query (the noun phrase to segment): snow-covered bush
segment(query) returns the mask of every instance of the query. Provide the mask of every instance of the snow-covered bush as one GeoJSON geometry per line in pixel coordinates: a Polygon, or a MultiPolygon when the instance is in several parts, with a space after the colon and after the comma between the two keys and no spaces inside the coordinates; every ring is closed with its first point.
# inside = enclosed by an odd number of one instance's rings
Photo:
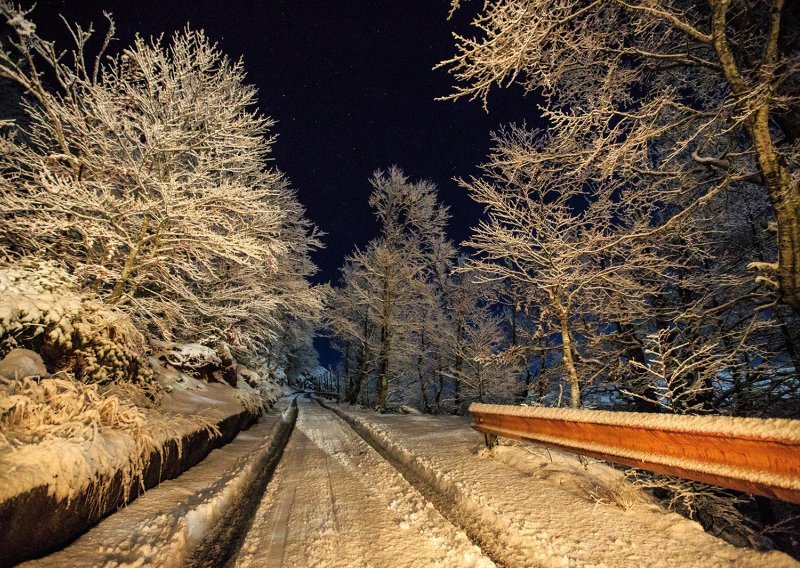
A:
{"type": "Polygon", "coordinates": [[[168,363],[177,369],[188,372],[195,375],[207,375],[220,369],[222,365],[222,360],[215,350],[202,344],[194,343],[178,344],[165,352],[163,356],[168,363]]]}
{"type": "Polygon", "coordinates": [[[158,349],[153,358],[163,366],[168,366],[195,378],[211,382],[224,382],[237,389],[236,395],[246,409],[256,412],[261,410],[262,406],[269,407],[282,396],[282,392],[276,380],[268,373],[255,371],[238,362],[232,355],[227,343],[219,343],[215,349],[205,345],[195,343],[183,344],[168,343],[155,340],[152,344],[158,349]]]}
{"type": "Polygon", "coordinates": [[[767,540],[755,530],[758,524],[742,512],[741,507],[753,496],[747,496],[715,486],[703,483],[637,469],[626,470],[626,478],[636,486],[646,490],[659,499],[664,507],[699,522],[705,529],[738,546],[752,546],[756,548],[772,548],[767,540]]]}
{"type": "Polygon", "coordinates": [[[124,314],[78,292],[76,283],[68,273],[52,263],[27,259],[11,265],[0,266],[0,356],[16,348],[27,348],[41,355],[50,372],[71,371],[80,381],[91,383],[105,383],[123,381],[151,384],[152,373],[144,362],[146,344],[143,336],[124,314]]]}
{"type": "Polygon", "coordinates": [[[269,406],[275,403],[282,395],[282,391],[277,382],[273,380],[268,376],[262,375],[242,365],[237,365],[237,373],[241,379],[253,388],[257,389],[264,404],[269,406]]]}
{"type": "Polygon", "coordinates": [[[246,83],[243,65],[226,57],[202,32],[187,29],[166,40],[138,38],[111,55],[113,24],[105,41],[90,40],[92,29],[71,28],[76,57],[59,57],[62,50],[39,36],[26,11],[5,0],[0,0],[0,21],[10,24],[0,49],[0,75],[25,90],[26,123],[0,133],[0,252],[11,256],[39,254],[63,264],[83,288],[127,314],[137,326],[167,340],[229,342],[239,357],[264,349],[269,341],[278,341],[295,321],[310,319],[321,309],[319,293],[306,279],[315,270],[308,253],[320,244],[315,230],[282,173],[269,165],[274,123],[255,109],[256,90],[246,83]],[[100,53],[90,53],[88,46],[100,46],[100,53]],[[82,62],[94,61],[90,71],[82,62]]]}

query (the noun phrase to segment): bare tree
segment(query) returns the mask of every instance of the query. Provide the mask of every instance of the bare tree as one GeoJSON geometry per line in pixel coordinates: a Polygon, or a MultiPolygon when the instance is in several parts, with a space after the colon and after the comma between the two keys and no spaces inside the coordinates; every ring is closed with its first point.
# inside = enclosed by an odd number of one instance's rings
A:
{"type": "MultiPolygon", "coordinates": [[[[519,140],[517,130],[497,135],[497,147],[484,169],[486,175],[463,183],[474,199],[485,207],[487,218],[480,223],[467,244],[478,251],[467,267],[481,274],[484,281],[506,281],[530,312],[535,314],[542,334],[559,333],[562,353],[561,362],[569,383],[572,406],[580,405],[581,382],[592,380],[590,376],[580,377],[580,362],[596,363],[581,350],[576,338],[578,328],[585,339],[594,334],[603,334],[604,314],[614,313],[616,318],[633,323],[647,313],[646,295],[654,291],[643,284],[642,274],[665,274],[665,258],[644,242],[627,238],[649,226],[653,206],[640,201],[635,193],[627,192],[619,182],[609,180],[601,184],[589,179],[564,178],[558,175],[534,178],[528,171],[513,164],[513,157],[527,148],[519,140]]],[[[600,363],[601,368],[609,368],[609,363],[600,363]]]]}
{"type": "Polygon", "coordinates": [[[517,83],[544,96],[542,111],[550,125],[546,144],[529,143],[529,150],[511,157],[518,166],[527,165],[534,179],[538,173],[603,179],[625,177],[626,183],[665,205],[660,225],[668,227],[718,195],[753,183],[767,193],[775,216],[776,256],[750,264],[761,273],[757,281],[773,288],[784,302],[800,313],[800,133],[798,115],[800,93],[800,10],[783,0],[710,0],[700,3],[681,0],[634,1],[626,0],[500,0],[487,3],[475,22],[478,38],[457,37],[458,55],[440,65],[447,66],[460,83],[452,97],[486,98],[491,86],[517,83]]]}

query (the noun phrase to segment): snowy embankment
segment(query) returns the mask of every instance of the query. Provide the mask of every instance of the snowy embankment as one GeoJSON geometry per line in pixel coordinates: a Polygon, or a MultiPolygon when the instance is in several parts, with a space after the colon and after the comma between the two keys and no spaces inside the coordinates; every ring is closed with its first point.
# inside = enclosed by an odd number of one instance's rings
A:
{"type": "Polygon", "coordinates": [[[44,558],[24,563],[24,567],[99,566],[144,566],[175,567],[184,565],[199,542],[226,520],[279,454],[290,434],[297,413],[296,405],[284,398],[276,404],[275,412],[265,415],[256,426],[241,434],[231,443],[214,451],[200,464],[173,480],[164,482],[115,514],[104,520],[65,549],[44,558]]]}
{"type": "MultiPolygon", "coordinates": [[[[125,429],[118,424],[98,427],[88,435],[47,437],[0,452],[0,524],[5,528],[0,535],[0,566],[43,554],[69,542],[103,517],[139,496],[143,491],[175,477],[203,460],[211,451],[228,443],[257,420],[261,407],[258,395],[223,383],[209,383],[153,362],[158,382],[165,388],[158,405],[127,406],[123,408],[138,421],[134,429],[125,429]]],[[[91,390],[76,392],[80,397],[94,392],[99,405],[116,403],[91,390]]],[[[80,389],[85,386],[75,383],[64,387],[80,389]]],[[[75,427],[82,429],[85,424],[78,422],[75,427]]]]}
{"type": "Polygon", "coordinates": [[[703,531],[699,524],[662,509],[639,490],[625,483],[620,472],[604,464],[582,460],[571,454],[547,450],[538,446],[502,445],[489,450],[484,447],[482,435],[472,431],[467,420],[456,417],[384,415],[325,402],[398,465],[420,479],[439,495],[449,519],[460,526],[496,560],[507,566],[649,566],[653,567],[694,566],[714,567],[747,566],[781,567],[798,566],[790,557],[778,552],[759,552],[735,547],[703,531]]]}

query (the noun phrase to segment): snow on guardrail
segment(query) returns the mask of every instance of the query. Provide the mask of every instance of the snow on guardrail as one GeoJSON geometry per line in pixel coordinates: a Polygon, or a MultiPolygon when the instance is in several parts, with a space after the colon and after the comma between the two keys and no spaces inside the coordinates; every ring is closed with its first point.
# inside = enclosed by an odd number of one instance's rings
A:
{"type": "Polygon", "coordinates": [[[800,504],[800,420],[744,418],[716,416],[688,416],[482,404],[474,403],[468,408],[473,417],[472,428],[486,434],[532,442],[618,463],[800,504]]]}

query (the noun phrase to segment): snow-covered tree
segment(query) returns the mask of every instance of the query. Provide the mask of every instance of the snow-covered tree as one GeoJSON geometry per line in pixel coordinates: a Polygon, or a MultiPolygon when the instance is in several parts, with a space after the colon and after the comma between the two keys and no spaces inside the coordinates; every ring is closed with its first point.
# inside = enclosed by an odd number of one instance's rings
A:
{"type": "Polygon", "coordinates": [[[504,281],[531,314],[535,312],[540,332],[547,335],[557,333],[560,337],[561,363],[569,384],[572,406],[580,405],[581,383],[592,379],[581,371],[581,363],[590,363],[594,358],[581,349],[587,342],[577,342],[578,334],[584,338],[594,333],[602,333],[603,315],[613,312],[615,320],[634,321],[647,311],[646,295],[654,290],[643,286],[641,275],[664,274],[666,262],[653,248],[631,237],[649,226],[653,208],[626,191],[622,184],[609,181],[601,185],[587,178],[577,183],[574,178],[534,177],[526,168],[517,168],[510,159],[524,149],[525,132],[513,130],[498,135],[496,149],[484,169],[485,176],[464,182],[474,200],[484,205],[487,217],[480,223],[467,243],[478,252],[468,266],[486,281],[504,281]]]}
{"type": "Polygon", "coordinates": [[[0,50],[0,75],[23,86],[29,126],[15,134],[8,130],[0,140],[0,211],[3,217],[0,240],[5,255],[34,255],[63,263],[82,284],[107,302],[129,313],[137,324],[161,336],[226,342],[242,353],[253,353],[281,335],[287,318],[313,319],[321,307],[319,295],[305,280],[314,270],[308,254],[320,242],[282,173],[267,165],[272,142],[272,121],[255,110],[256,89],[246,84],[243,63],[231,61],[200,32],[187,29],[167,41],[137,38],[132,45],[111,56],[106,54],[113,34],[113,22],[98,51],[91,53],[87,47],[93,30],[70,27],[76,45],[64,58],[52,43],[40,38],[28,14],[3,0],[0,13],[13,30],[0,50]]]}
{"type": "MultiPolygon", "coordinates": [[[[438,346],[441,358],[448,364],[440,373],[452,381],[452,392],[447,393],[452,399],[452,412],[457,413],[463,411],[464,402],[476,400],[480,402],[511,402],[516,395],[517,379],[519,371],[518,359],[510,361],[500,355],[508,346],[508,338],[502,325],[502,318],[493,311],[491,286],[479,283],[472,273],[453,273],[444,291],[445,319],[440,326],[438,346]]],[[[456,267],[463,265],[463,259],[456,267]]]]}
{"type": "Polygon", "coordinates": [[[367,385],[372,361],[371,349],[374,339],[375,326],[371,321],[367,302],[363,301],[366,282],[358,266],[347,261],[342,269],[342,275],[339,286],[333,289],[326,304],[325,321],[326,330],[334,339],[334,344],[342,353],[342,373],[344,377],[344,398],[354,405],[362,394],[362,386],[367,385]]]}
{"type": "Polygon", "coordinates": [[[800,113],[800,12],[794,4],[782,1],[716,0],[700,3],[682,0],[635,1],[619,0],[499,0],[487,3],[474,21],[478,34],[477,38],[457,37],[458,53],[445,63],[459,83],[451,98],[470,97],[485,101],[492,86],[515,83],[543,97],[542,111],[549,124],[545,143],[529,144],[528,151],[509,156],[517,166],[527,166],[532,177],[557,175],[574,179],[625,179],[626,185],[665,205],[659,224],[669,226],[717,196],[736,197],[736,188],[752,185],[767,195],[773,212],[776,246],[771,256],[750,265],[761,273],[756,280],[772,288],[784,302],[800,313],[800,113]]]}
{"type": "Polygon", "coordinates": [[[411,182],[398,168],[394,167],[385,172],[377,171],[371,181],[373,190],[369,201],[381,225],[381,234],[362,250],[357,250],[348,257],[343,273],[343,285],[339,292],[334,293],[329,328],[339,339],[341,348],[347,351],[348,400],[354,400],[370,368],[375,372],[377,381],[376,406],[381,412],[386,409],[390,393],[390,383],[407,383],[398,380],[401,374],[406,378],[416,376],[409,368],[415,365],[409,354],[415,342],[412,334],[421,329],[419,318],[427,289],[427,278],[443,247],[445,226],[448,216],[446,209],[437,201],[436,188],[430,181],[411,182]]]}

